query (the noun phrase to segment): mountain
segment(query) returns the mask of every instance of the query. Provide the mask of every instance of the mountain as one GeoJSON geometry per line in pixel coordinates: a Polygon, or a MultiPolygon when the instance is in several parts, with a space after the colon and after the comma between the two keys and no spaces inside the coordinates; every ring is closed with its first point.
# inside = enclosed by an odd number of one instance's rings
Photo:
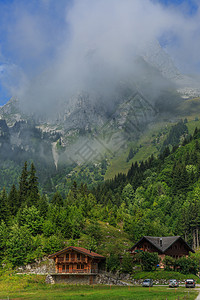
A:
{"type": "MultiPolygon", "coordinates": [[[[103,160],[108,167],[112,160],[126,153],[131,145],[137,145],[139,140],[154,124],[158,124],[163,118],[169,122],[179,120],[178,110],[186,98],[193,96],[198,96],[198,90],[194,88],[195,80],[182,75],[174,65],[169,56],[163,51],[158,42],[150,42],[140,55],[134,59],[132,76],[126,77],[121,76],[114,86],[112,92],[106,93],[102,89],[102,93],[92,88],[87,91],[78,91],[68,98],[63,98],[55,102],[50,115],[47,108],[40,113],[25,110],[20,99],[12,98],[0,110],[0,156],[1,175],[5,178],[10,177],[6,174],[6,169],[18,170],[25,160],[35,162],[41,184],[47,190],[55,189],[57,183],[52,178],[68,178],[73,174],[73,170],[79,166],[94,164],[99,171],[93,178],[102,180],[105,172],[100,169],[103,160]],[[190,93],[186,94],[185,90],[190,89],[190,93]],[[188,86],[184,85],[187,80],[188,86]]],[[[9,179],[5,179],[0,181],[0,185],[8,185],[9,179]]],[[[13,181],[17,182],[17,175],[13,181]]],[[[91,179],[91,183],[97,180],[91,179]]],[[[139,152],[138,148],[134,151],[139,152]]]]}

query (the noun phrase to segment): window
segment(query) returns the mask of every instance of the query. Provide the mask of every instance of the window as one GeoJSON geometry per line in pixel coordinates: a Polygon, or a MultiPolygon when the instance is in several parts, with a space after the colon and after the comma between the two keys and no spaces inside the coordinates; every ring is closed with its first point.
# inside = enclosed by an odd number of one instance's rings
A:
{"type": "Polygon", "coordinates": [[[77,264],[77,269],[81,269],[81,265],[79,264],[77,264]]]}
{"type": "Polygon", "coordinates": [[[69,261],[69,253],[67,253],[66,256],[66,261],[69,261]]]}
{"type": "Polygon", "coordinates": [[[77,260],[80,260],[80,253],[77,253],[77,260]]]}
{"type": "Polygon", "coordinates": [[[62,272],[65,272],[65,265],[62,265],[62,272]]]}
{"type": "Polygon", "coordinates": [[[82,269],[84,269],[84,265],[82,263],[81,268],[82,269]]]}

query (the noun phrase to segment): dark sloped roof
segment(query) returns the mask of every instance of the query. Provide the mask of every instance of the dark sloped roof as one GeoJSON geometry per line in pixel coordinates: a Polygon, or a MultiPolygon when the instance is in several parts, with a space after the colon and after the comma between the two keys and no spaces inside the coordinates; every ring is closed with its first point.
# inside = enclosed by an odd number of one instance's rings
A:
{"type": "Polygon", "coordinates": [[[73,250],[80,253],[87,255],[93,258],[105,259],[105,257],[92,251],[86,249],[81,247],[77,247],[71,246],[66,248],[65,248],[53,254],[49,255],[49,258],[53,258],[58,255],[66,252],[69,250],[73,250]]]}
{"type": "Polygon", "coordinates": [[[130,250],[134,249],[139,243],[145,239],[146,240],[149,242],[162,253],[163,253],[178,240],[181,240],[185,245],[188,249],[190,251],[194,253],[195,252],[185,241],[181,236],[177,236],[159,237],[145,236],[141,238],[130,250]],[[162,241],[162,246],[160,243],[161,239],[162,241]]]}

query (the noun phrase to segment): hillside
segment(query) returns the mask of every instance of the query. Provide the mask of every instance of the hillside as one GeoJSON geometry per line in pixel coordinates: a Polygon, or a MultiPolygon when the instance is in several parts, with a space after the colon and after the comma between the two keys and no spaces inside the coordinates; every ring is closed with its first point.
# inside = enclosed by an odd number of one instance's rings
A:
{"type": "Polygon", "coordinates": [[[62,196],[58,191],[49,198],[39,193],[36,172],[34,165],[29,166],[26,162],[21,173],[18,189],[13,185],[8,194],[4,188],[1,192],[0,209],[1,224],[0,229],[0,239],[1,243],[0,258],[6,263],[10,263],[14,266],[20,265],[56,251],[67,245],[78,245],[106,254],[114,252],[122,253],[144,235],[162,236],[175,235],[182,235],[193,248],[199,248],[200,184],[200,130],[195,129],[194,135],[189,135],[186,123],[181,121],[170,129],[168,136],[168,142],[171,146],[166,146],[157,158],[152,155],[146,161],[136,162],[132,165],[127,174],[118,174],[114,179],[106,181],[89,190],[86,184],[77,185],[75,181],[68,192],[62,196]],[[178,139],[180,144],[172,145],[178,139]]]}

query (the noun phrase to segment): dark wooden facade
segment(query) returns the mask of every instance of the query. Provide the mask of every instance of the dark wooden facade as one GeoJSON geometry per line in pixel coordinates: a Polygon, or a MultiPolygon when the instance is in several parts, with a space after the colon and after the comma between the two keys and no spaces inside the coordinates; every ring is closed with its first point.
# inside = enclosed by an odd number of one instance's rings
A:
{"type": "Polygon", "coordinates": [[[84,248],[71,246],[64,249],[49,256],[49,258],[50,258],[54,259],[55,263],[55,272],[57,273],[78,274],[94,274],[98,273],[99,269],[99,264],[105,261],[105,257],[84,248]]]}
{"type": "Polygon", "coordinates": [[[157,237],[145,236],[139,240],[129,251],[133,256],[137,253],[142,251],[147,252],[157,252],[162,261],[163,260],[165,256],[170,256],[177,259],[183,256],[188,256],[190,251],[191,252],[195,252],[184,240],[184,239],[179,236],[163,237],[157,237]]]}

